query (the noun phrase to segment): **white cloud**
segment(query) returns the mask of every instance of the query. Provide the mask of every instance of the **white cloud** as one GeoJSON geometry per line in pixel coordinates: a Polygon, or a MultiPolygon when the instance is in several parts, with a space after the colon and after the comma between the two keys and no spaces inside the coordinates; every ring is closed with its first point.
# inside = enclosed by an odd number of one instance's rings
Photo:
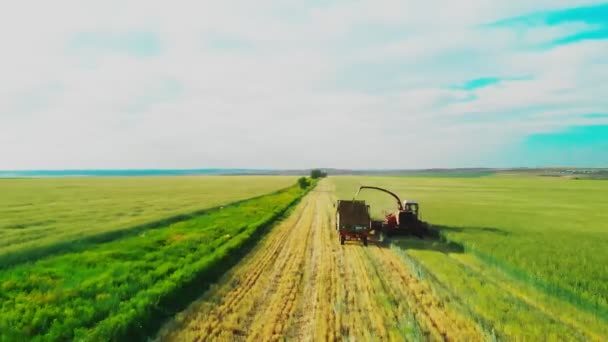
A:
{"type": "Polygon", "coordinates": [[[535,28],[523,31],[483,27],[489,22],[537,11],[595,3],[591,1],[550,1],[520,2],[486,1],[380,1],[339,2],[319,7],[293,1],[229,2],[94,1],[88,2],[61,0],[47,3],[20,1],[0,14],[0,40],[3,44],[0,71],[0,169],[41,168],[73,168],[308,167],[318,165],[341,167],[412,167],[482,165],[485,156],[532,133],[571,124],[598,123],[603,119],[581,119],[582,114],[605,111],[608,67],[599,60],[608,50],[607,41],[593,41],[540,50],[532,47],[590,28],[581,23],[535,28]],[[160,54],[148,56],[109,49],[75,51],[68,46],[75,35],[86,33],[116,35],[145,32],[159,36],[160,54]],[[470,91],[448,89],[450,85],[485,76],[528,77],[470,91]],[[466,121],[471,112],[481,115],[476,122],[466,121]],[[419,147],[401,153],[411,143],[419,147]]]}

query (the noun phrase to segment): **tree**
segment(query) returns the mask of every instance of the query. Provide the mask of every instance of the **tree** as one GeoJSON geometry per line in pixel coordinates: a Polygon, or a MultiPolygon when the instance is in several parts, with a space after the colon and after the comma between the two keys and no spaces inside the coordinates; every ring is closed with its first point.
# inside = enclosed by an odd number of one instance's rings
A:
{"type": "Polygon", "coordinates": [[[303,189],[307,188],[310,184],[307,178],[305,177],[300,177],[298,180],[298,182],[299,186],[303,189]]]}
{"type": "Polygon", "coordinates": [[[322,171],[323,170],[318,169],[314,169],[312,170],[311,171],[311,175],[310,175],[312,179],[323,178],[327,176],[327,173],[322,171]]]}

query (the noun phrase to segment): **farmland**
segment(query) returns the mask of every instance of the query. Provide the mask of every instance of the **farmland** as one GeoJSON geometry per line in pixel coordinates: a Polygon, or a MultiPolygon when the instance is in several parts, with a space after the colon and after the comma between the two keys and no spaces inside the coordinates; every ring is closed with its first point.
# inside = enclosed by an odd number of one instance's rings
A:
{"type": "MultiPolygon", "coordinates": [[[[548,178],[491,176],[486,178],[364,177],[332,177],[322,182],[299,206],[291,217],[267,236],[245,260],[222,278],[219,283],[162,329],[160,340],[278,340],[283,337],[299,340],[351,339],[362,340],[604,340],[608,335],[607,320],[603,315],[606,278],[606,220],[601,208],[607,208],[605,183],[548,178]],[[351,198],[359,184],[390,187],[407,198],[416,198],[422,203],[423,217],[441,230],[442,239],[393,238],[389,241],[373,242],[366,248],[355,242],[340,246],[335,230],[333,202],[336,198],[351,198]]],[[[370,192],[359,196],[377,206],[376,214],[394,204],[391,199],[370,192]]]]}
{"type": "Polygon", "coordinates": [[[475,322],[448,307],[446,302],[434,295],[429,285],[414,276],[409,266],[401,261],[398,253],[381,245],[363,248],[357,244],[341,246],[333,226],[333,185],[329,179],[323,181],[303,200],[290,218],[277,227],[259,245],[244,262],[223,277],[219,284],[164,328],[160,335],[160,340],[280,340],[282,336],[288,339],[309,341],[354,338],[360,340],[418,340],[426,338],[438,340],[443,337],[480,340],[485,337],[475,322]]]}
{"type": "MultiPolygon", "coordinates": [[[[608,335],[606,324],[608,319],[608,256],[606,245],[608,238],[608,183],[602,182],[539,177],[492,177],[468,179],[446,178],[340,177],[335,179],[339,196],[348,198],[360,183],[388,187],[407,198],[420,200],[423,218],[437,227],[446,240],[456,243],[461,249],[456,251],[447,244],[405,240],[394,243],[393,247],[401,250],[405,261],[416,265],[439,290],[453,299],[458,297],[471,315],[504,337],[524,336],[540,338],[551,333],[553,337],[590,338],[608,335]]],[[[392,199],[377,193],[367,193],[360,196],[381,208],[390,208],[392,199]]]]}
{"type": "MultiPolygon", "coordinates": [[[[0,273],[0,340],[64,340],[75,339],[104,340],[120,338],[142,338],[149,334],[147,327],[166,315],[167,310],[174,310],[190,300],[188,287],[195,283],[199,286],[210,281],[238,259],[263,231],[267,228],[304,194],[305,190],[295,185],[274,193],[228,205],[218,209],[193,215],[177,221],[145,229],[126,232],[112,240],[102,242],[87,240],[70,249],[39,258],[36,262],[20,263],[3,268],[0,273]]],[[[281,185],[282,179],[278,178],[273,187],[269,181],[266,185],[269,189],[281,185]]],[[[227,193],[231,194],[227,182],[222,184],[227,193]]]]}
{"type": "MultiPolygon", "coordinates": [[[[180,211],[157,214],[154,225],[124,226],[107,219],[112,233],[107,239],[86,238],[69,248],[36,258],[35,262],[12,262],[0,270],[0,340],[143,340],[155,335],[160,341],[205,340],[468,340],[605,340],[608,335],[608,276],[606,244],[608,240],[608,182],[522,175],[514,176],[483,174],[477,176],[429,177],[422,175],[403,177],[338,176],[321,180],[311,191],[293,185],[295,178],[246,178],[261,183],[242,192],[226,192],[232,182],[209,178],[210,183],[217,182],[217,198],[228,198],[221,208],[205,211],[193,206],[175,219],[168,219],[180,211]],[[360,184],[387,187],[406,199],[419,200],[423,220],[430,222],[439,235],[423,239],[399,237],[372,240],[367,248],[355,241],[340,245],[335,227],[335,199],[350,199],[360,184]],[[243,198],[246,191],[251,196],[267,193],[257,198],[225,204],[243,198]]],[[[358,196],[372,205],[374,216],[381,216],[384,210],[394,210],[394,200],[380,193],[364,191],[358,196]]],[[[173,184],[170,204],[191,197],[189,186],[177,188],[173,184]]],[[[145,178],[151,182],[138,188],[142,192],[163,182],[180,182],[174,178],[145,178]]],[[[158,195],[142,196],[139,201],[154,203],[158,195]]],[[[87,194],[91,201],[97,201],[96,194],[87,194]]]]}
{"type": "Polygon", "coordinates": [[[286,187],[296,182],[294,177],[272,177],[209,176],[205,177],[134,177],[78,178],[12,179],[0,179],[0,265],[13,259],[27,259],[36,255],[66,247],[66,242],[106,234],[110,235],[119,231],[182,214],[189,214],[197,211],[256,196],[286,187]]]}

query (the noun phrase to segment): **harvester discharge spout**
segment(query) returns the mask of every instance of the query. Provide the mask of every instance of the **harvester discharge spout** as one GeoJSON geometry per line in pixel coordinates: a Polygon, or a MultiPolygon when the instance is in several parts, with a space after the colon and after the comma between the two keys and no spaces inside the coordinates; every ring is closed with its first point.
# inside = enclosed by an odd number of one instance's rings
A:
{"type": "Polygon", "coordinates": [[[398,195],[393,192],[383,188],[372,186],[360,186],[353,199],[354,202],[362,190],[367,189],[380,191],[388,194],[396,200],[397,204],[397,210],[386,215],[385,216],[384,220],[377,221],[373,220],[371,226],[376,230],[378,230],[386,235],[413,235],[421,237],[429,233],[428,225],[424,222],[420,220],[419,213],[419,206],[418,202],[409,200],[402,202],[398,195]]]}

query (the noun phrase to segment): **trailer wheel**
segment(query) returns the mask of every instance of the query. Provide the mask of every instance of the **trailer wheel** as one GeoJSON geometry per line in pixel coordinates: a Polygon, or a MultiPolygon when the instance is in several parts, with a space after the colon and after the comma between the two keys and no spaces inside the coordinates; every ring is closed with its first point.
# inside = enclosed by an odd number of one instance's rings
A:
{"type": "Polygon", "coordinates": [[[368,241],[367,236],[363,236],[362,239],[363,244],[364,246],[368,246],[368,241]]]}

